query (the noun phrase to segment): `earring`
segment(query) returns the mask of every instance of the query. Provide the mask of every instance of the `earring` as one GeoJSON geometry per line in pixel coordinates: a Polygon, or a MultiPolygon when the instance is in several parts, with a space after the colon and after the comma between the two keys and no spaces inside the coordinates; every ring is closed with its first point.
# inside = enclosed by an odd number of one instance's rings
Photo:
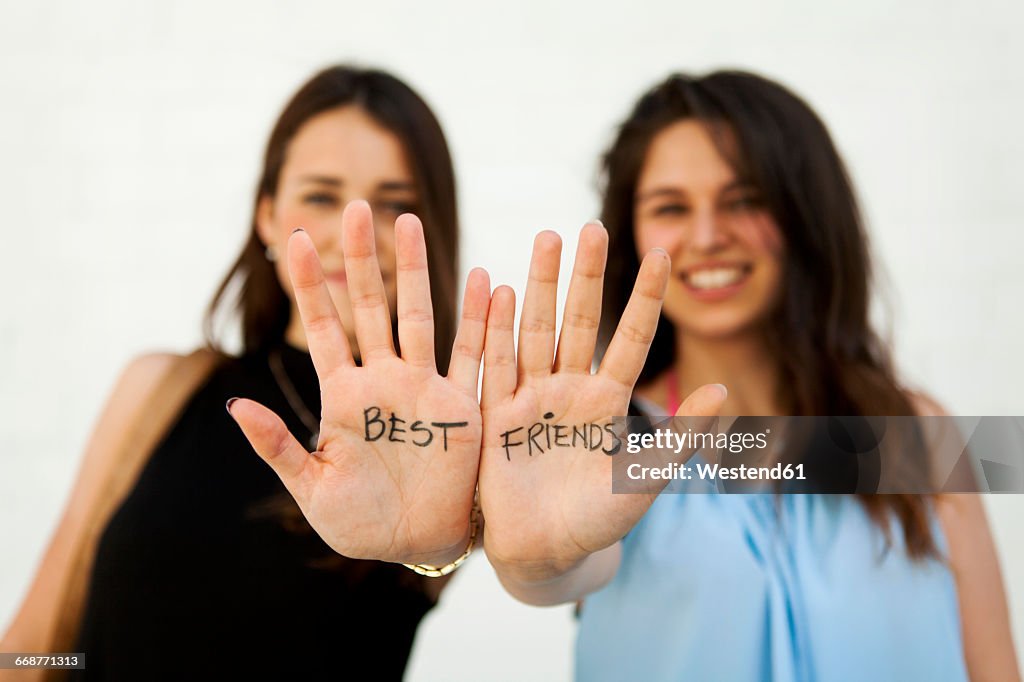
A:
{"type": "Polygon", "coordinates": [[[265,247],[265,256],[268,261],[272,262],[276,261],[277,257],[276,251],[273,246],[269,245],[265,247]]]}

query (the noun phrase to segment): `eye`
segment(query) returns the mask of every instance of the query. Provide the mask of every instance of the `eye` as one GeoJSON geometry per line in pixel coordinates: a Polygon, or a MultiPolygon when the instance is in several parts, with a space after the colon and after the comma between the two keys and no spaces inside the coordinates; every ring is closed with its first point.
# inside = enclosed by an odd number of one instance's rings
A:
{"type": "Polygon", "coordinates": [[[656,216],[679,216],[686,215],[690,211],[689,207],[680,203],[671,203],[657,206],[653,209],[652,213],[656,216]]]}
{"type": "Polygon", "coordinates": [[[416,203],[412,201],[394,200],[389,201],[381,201],[376,203],[374,211],[387,212],[397,216],[406,213],[417,213],[418,207],[416,203]]]}
{"type": "Polygon", "coordinates": [[[754,211],[761,209],[763,204],[759,197],[755,195],[745,195],[726,201],[724,207],[728,212],[739,213],[754,211]]]}
{"type": "Polygon", "coordinates": [[[306,196],[303,200],[305,204],[327,207],[332,207],[338,204],[337,198],[331,194],[323,192],[316,192],[306,196]]]}

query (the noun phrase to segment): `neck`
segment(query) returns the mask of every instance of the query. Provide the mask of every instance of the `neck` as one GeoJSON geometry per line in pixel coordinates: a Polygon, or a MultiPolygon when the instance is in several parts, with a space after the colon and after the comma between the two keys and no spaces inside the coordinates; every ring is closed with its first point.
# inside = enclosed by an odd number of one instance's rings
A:
{"type": "Polygon", "coordinates": [[[302,324],[296,311],[293,311],[284,335],[285,341],[294,347],[308,352],[308,345],[302,324]]]}
{"type": "MultiPolygon", "coordinates": [[[[711,338],[682,333],[677,328],[674,374],[677,385],[677,394],[681,400],[706,383],[722,383],[728,388],[728,397],[719,414],[730,416],[776,415],[785,412],[776,397],[780,377],[777,365],[760,335],[753,333],[726,338],[711,338]]],[[[667,371],[636,391],[642,396],[662,405],[668,402],[668,383],[672,377],[672,371],[667,371]]]]}

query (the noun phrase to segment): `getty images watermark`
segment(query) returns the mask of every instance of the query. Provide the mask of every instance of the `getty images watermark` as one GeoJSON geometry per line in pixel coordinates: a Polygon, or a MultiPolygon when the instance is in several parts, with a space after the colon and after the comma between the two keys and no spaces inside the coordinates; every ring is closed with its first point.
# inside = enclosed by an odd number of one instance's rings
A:
{"type": "Polygon", "coordinates": [[[722,417],[718,419],[626,417],[614,419],[610,430],[620,446],[611,452],[613,493],[750,493],[773,492],[800,493],[904,493],[917,494],[961,492],[1024,493],[1024,417],[876,417],[818,416],[814,417],[722,417]]]}

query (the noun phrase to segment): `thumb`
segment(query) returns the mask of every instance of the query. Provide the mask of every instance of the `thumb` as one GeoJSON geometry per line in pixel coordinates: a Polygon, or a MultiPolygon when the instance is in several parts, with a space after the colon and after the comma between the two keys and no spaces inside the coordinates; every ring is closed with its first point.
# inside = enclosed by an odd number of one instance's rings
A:
{"type": "Polygon", "coordinates": [[[714,417],[718,415],[728,395],[726,387],[721,384],[707,384],[698,388],[685,399],[679,407],[675,416],[680,417],[714,417]]]}
{"type": "MultiPolygon", "coordinates": [[[[692,440],[685,446],[663,445],[659,443],[654,446],[643,446],[628,458],[618,457],[613,460],[614,475],[613,492],[643,493],[650,496],[644,508],[666,487],[668,479],[659,477],[634,477],[629,472],[629,467],[637,464],[647,468],[657,468],[685,463],[700,447],[692,440]]],[[[722,384],[707,384],[698,388],[685,399],[670,422],[671,426],[668,430],[680,435],[693,432],[699,436],[718,433],[718,415],[727,396],[727,389],[722,384]]],[[[649,420],[641,420],[641,428],[646,429],[650,427],[649,420]]],[[[631,433],[626,437],[632,439],[640,434],[631,433]]],[[[659,420],[659,426],[664,423],[659,420]]],[[[699,442],[704,442],[702,437],[699,442]]]]}
{"type": "Polygon", "coordinates": [[[300,445],[287,428],[281,418],[268,408],[254,401],[241,398],[230,398],[226,404],[226,409],[236,422],[256,452],[277,474],[293,497],[302,507],[314,473],[314,459],[306,449],[300,445]]]}
{"type": "Polygon", "coordinates": [[[691,429],[700,432],[706,432],[718,429],[718,415],[729,393],[723,384],[707,384],[698,388],[685,399],[679,407],[673,420],[673,427],[681,432],[691,429]]]}

